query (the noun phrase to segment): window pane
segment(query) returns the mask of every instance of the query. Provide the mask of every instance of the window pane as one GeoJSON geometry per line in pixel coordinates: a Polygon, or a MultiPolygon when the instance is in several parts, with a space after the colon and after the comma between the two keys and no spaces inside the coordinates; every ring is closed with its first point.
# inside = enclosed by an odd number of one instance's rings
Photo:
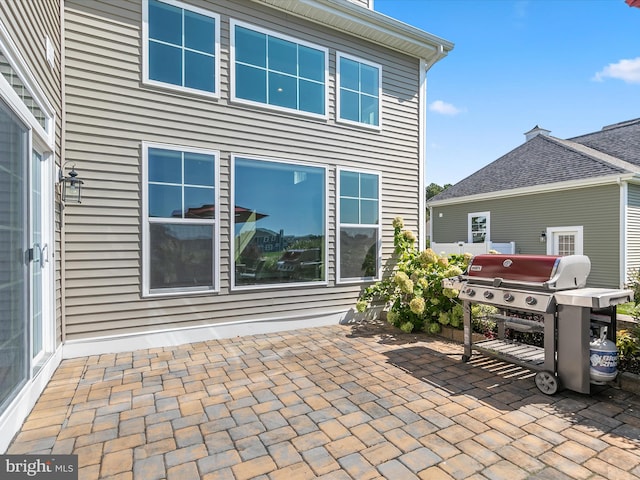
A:
{"type": "Polygon", "coordinates": [[[360,195],[360,174],[356,172],[342,171],[340,173],[340,196],[359,197],[360,195]]]}
{"type": "Polygon", "coordinates": [[[300,45],[298,48],[298,53],[299,73],[300,77],[324,83],[325,77],[325,62],[324,53],[325,52],[300,45]]]}
{"type": "Polygon", "coordinates": [[[185,47],[207,53],[211,54],[215,54],[215,19],[186,10],[184,11],[185,33],[185,47]]]}
{"type": "Polygon", "coordinates": [[[378,213],[378,200],[361,200],[360,204],[361,208],[361,224],[379,224],[378,213]]]}
{"type": "Polygon", "coordinates": [[[177,225],[152,223],[150,227],[150,289],[155,289],[187,287],[213,287],[213,227],[209,225],[177,225]]]}
{"type": "Polygon", "coordinates": [[[194,187],[185,187],[184,191],[185,213],[185,218],[214,218],[214,189],[210,188],[194,187]]]}
{"type": "Polygon", "coordinates": [[[268,37],[268,68],[279,72],[288,73],[292,75],[297,75],[297,45],[291,42],[272,37],[268,37]]]}
{"type": "Polygon", "coordinates": [[[267,99],[266,90],[266,71],[259,69],[242,65],[236,65],[236,97],[248,100],[259,102],[266,103],[267,99]]]}
{"type": "Polygon", "coordinates": [[[376,98],[365,95],[361,95],[360,99],[361,103],[361,122],[366,124],[375,125],[379,125],[378,112],[378,99],[376,98]]]}
{"type": "Polygon", "coordinates": [[[300,90],[299,95],[299,109],[303,111],[320,114],[325,114],[325,101],[324,94],[325,92],[324,85],[303,80],[300,80],[299,86],[300,90]]]}
{"type": "Polygon", "coordinates": [[[178,85],[182,85],[182,50],[179,48],[161,44],[154,42],[149,42],[149,78],[158,81],[178,85]]]}
{"type": "Polygon", "coordinates": [[[214,186],[214,164],[215,160],[214,156],[210,155],[185,152],[184,155],[184,180],[185,184],[195,185],[214,186]]]}
{"type": "Polygon", "coordinates": [[[340,118],[347,120],[359,121],[359,95],[356,93],[341,89],[340,93],[341,95],[340,102],[340,118]]]}
{"type": "Polygon", "coordinates": [[[182,155],[180,151],[164,150],[153,148],[149,148],[148,153],[148,180],[152,182],[177,183],[178,184],[182,183],[182,155]]]}
{"type": "Polygon", "coordinates": [[[149,37],[158,40],[176,45],[182,45],[182,9],[153,0],[149,0],[149,37]]]}
{"type": "Polygon", "coordinates": [[[235,33],[235,57],[236,61],[266,68],[266,35],[236,25],[235,33]]]}
{"type": "Polygon", "coordinates": [[[182,218],[182,190],[180,186],[149,184],[148,188],[149,200],[149,211],[148,213],[150,217],[169,218],[182,218]]]}
{"type": "Polygon", "coordinates": [[[237,158],[234,171],[236,208],[235,225],[236,285],[276,284],[298,282],[320,281],[324,279],[325,211],[325,169],[274,162],[266,162],[237,158]],[[244,216],[242,212],[253,213],[244,216]]]}
{"type": "Polygon", "coordinates": [[[215,92],[215,62],[213,57],[192,52],[186,50],[185,55],[185,86],[191,88],[212,92],[215,92]]]}
{"type": "Polygon", "coordinates": [[[370,174],[360,174],[360,187],[361,185],[360,195],[362,198],[366,198],[377,199],[379,191],[378,190],[378,176],[370,174]]]}
{"type": "Polygon", "coordinates": [[[378,228],[340,228],[340,275],[341,279],[368,277],[378,277],[378,243],[377,239],[378,233],[378,228]]]}
{"type": "Polygon", "coordinates": [[[350,199],[342,198],[340,201],[340,219],[341,223],[358,224],[360,223],[359,212],[359,201],[356,199],[350,199]]]}
{"type": "Polygon", "coordinates": [[[297,83],[296,78],[276,73],[270,72],[269,75],[269,103],[271,104],[295,109],[297,106],[297,83]]]}
{"type": "Polygon", "coordinates": [[[340,87],[358,91],[359,91],[359,65],[358,63],[342,57],[340,60],[340,87]]]}
{"type": "Polygon", "coordinates": [[[377,68],[362,64],[360,66],[361,70],[360,75],[360,88],[361,92],[376,96],[378,96],[379,92],[379,71],[377,68]]]}

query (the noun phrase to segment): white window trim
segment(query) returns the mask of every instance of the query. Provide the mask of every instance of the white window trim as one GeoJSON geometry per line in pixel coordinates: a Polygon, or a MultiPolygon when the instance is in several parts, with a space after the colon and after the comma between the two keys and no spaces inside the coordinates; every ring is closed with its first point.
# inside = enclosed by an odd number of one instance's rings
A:
{"type": "MultiPolygon", "coordinates": [[[[143,224],[142,233],[142,297],[151,297],[183,296],[193,294],[205,294],[216,293],[220,291],[220,170],[220,151],[192,147],[148,142],[143,141],[141,145],[142,153],[142,220],[143,224]],[[216,210],[213,222],[201,222],[204,226],[213,223],[213,264],[212,268],[213,276],[213,286],[207,287],[164,289],[160,291],[151,291],[149,278],[150,272],[149,244],[150,238],[149,230],[150,220],[148,213],[148,148],[153,148],[210,155],[215,156],[214,175],[214,187],[215,191],[214,202],[216,210]]],[[[186,222],[176,218],[172,223],[196,224],[197,222],[190,221],[186,222]]]]}
{"type": "Polygon", "coordinates": [[[231,19],[230,22],[230,69],[231,73],[230,80],[230,101],[235,103],[242,104],[308,117],[325,120],[329,118],[329,56],[329,50],[324,47],[292,37],[247,23],[231,19]],[[325,63],[324,68],[324,96],[325,100],[324,108],[325,114],[317,114],[301,110],[288,108],[270,104],[248,100],[236,97],[236,89],[235,32],[236,26],[242,27],[267,35],[314,49],[323,51],[325,63]]]}
{"type": "Polygon", "coordinates": [[[473,243],[472,224],[472,218],[476,217],[480,217],[482,216],[486,217],[486,228],[485,243],[490,242],[491,240],[490,231],[490,214],[489,210],[484,212],[478,212],[468,213],[468,223],[467,227],[468,237],[468,243],[473,243]]]}
{"type": "Polygon", "coordinates": [[[328,200],[329,190],[329,170],[326,165],[322,165],[292,160],[262,156],[247,155],[239,154],[231,154],[230,179],[230,204],[232,209],[236,205],[235,192],[235,164],[237,158],[264,162],[281,163],[297,166],[319,168],[324,170],[325,180],[325,188],[324,192],[325,200],[325,222],[323,271],[324,279],[317,281],[305,282],[278,283],[255,285],[236,285],[235,270],[235,222],[234,217],[231,218],[230,225],[230,255],[229,265],[231,276],[231,291],[279,289],[300,286],[324,286],[328,285],[327,274],[328,265],[329,231],[329,204],[328,200]]]}
{"type": "Polygon", "coordinates": [[[215,92],[207,92],[207,91],[158,81],[149,78],[149,14],[149,0],[143,0],[142,17],[142,52],[143,84],[170,90],[212,98],[220,98],[220,80],[221,74],[220,63],[220,32],[221,28],[220,19],[220,15],[213,12],[174,0],[158,0],[160,2],[209,17],[215,19],[215,60],[214,64],[215,72],[215,82],[214,84],[215,92]]]}
{"type": "Polygon", "coordinates": [[[336,246],[336,284],[346,284],[361,283],[375,281],[379,281],[382,276],[382,264],[381,260],[382,250],[382,173],[379,171],[374,171],[342,167],[338,167],[336,170],[336,234],[335,242],[336,246]],[[349,228],[351,227],[356,228],[372,228],[376,227],[374,224],[342,224],[340,216],[340,203],[341,199],[340,190],[340,174],[344,171],[365,174],[376,175],[378,178],[378,222],[377,226],[378,231],[377,242],[378,246],[377,259],[376,257],[378,275],[375,277],[341,278],[340,264],[341,254],[340,232],[342,227],[349,228]]]}
{"type": "Polygon", "coordinates": [[[561,232],[575,232],[576,235],[575,240],[575,250],[574,254],[579,255],[584,255],[584,243],[583,226],[567,226],[565,227],[546,227],[547,251],[547,255],[554,255],[553,251],[554,249],[554,235],[561,232]]]}
{"type": "Polygon", "coordinates": [[[383,121],[382,116],[382,66],[379,64],[341,52],[336,52],[336,109],[335,114],[337,123],[345,124],[369,129],[377,131],[382,130],[383,121]],[[341,78],[340,59],[343,58],[373,67],[378,69],[378,115],[379,125],[373,125],[344,119],[340,116],[341,106],[341,96],[340,92],[341,86],[341,78]]]}

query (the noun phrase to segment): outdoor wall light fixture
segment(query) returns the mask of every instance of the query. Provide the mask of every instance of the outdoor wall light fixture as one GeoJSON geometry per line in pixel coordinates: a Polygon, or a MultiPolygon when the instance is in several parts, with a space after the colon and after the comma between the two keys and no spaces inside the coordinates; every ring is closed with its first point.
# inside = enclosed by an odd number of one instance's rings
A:
{"type": "Polygon", "coordinates": [[[542,243],[546,242],[546,232],[544,231],[542,231],[539,238],[540,242],[542,243]]]}
{"type": "Polygon", "coordinates": [[[59,173],[59,181],[62,185],[62,201],[65,203],[81,203],[81,197],[83,181],[78,176],[78,174],[75,169],[75,163],[72,164],[68,176],[64,176],[64,169],[69,162],[66,162],[62,167],[59,173]]]}

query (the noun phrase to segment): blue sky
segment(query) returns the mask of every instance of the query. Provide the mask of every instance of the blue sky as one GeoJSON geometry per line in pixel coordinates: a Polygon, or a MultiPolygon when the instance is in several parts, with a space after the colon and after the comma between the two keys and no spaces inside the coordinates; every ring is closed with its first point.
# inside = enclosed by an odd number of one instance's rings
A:
{"type": "Polygon", "coordinates": [[[524,142],[524,133],[537,125],[548,130],[557,138],[568,138],[600,130],[603,126],[640,117],[640,8],[632,8],[621,0],[374,0],[374,9],[456,44],[450,54],[432,67],[428,74],[427,158],[426,181],[439,184],[456,183],[524,142]]]}

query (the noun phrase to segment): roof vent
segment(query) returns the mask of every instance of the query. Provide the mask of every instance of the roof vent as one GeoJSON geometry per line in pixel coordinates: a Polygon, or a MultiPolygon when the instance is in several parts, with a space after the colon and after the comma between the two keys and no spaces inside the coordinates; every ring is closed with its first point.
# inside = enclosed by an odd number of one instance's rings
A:
{"type": "Polygon", "coordinates": [[[526,141],[530,140],[538,135],[548,135],[550,134],[550,130],[548,130],[541,128],[537,125],[529,131],[525,133],[526,141]]]}

